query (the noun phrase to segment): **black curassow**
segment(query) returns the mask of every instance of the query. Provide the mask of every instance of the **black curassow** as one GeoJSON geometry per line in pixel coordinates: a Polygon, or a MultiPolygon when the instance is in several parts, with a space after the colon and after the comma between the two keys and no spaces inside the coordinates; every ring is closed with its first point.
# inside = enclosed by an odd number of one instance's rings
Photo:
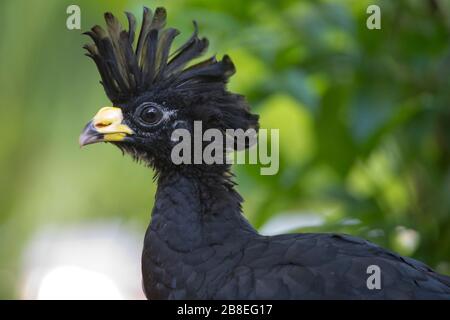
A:
{"type": "Polygon", "coordinates": [[[198,38],[197,25],[193,34],[180,48],[170,54],[171,43],[178,34],[177,29],[165,28],[166,12],[164,8],[157,8],[154,13],[144,7],[143,22],[135,47],[136,18],[127,12],[129,29],[125,30],[111,13],[105,13],[107,30],[95,25],[88,33],[94,43],[86,45],[87,55],[95,61],[101,76],[101,82],[114,107],[103,107],[86,126],[80,137],[80,145],[106,141],[155,169],[158,187],[150,225],[146,233],[142,258],[143,288],[148,299],[435,299],[450,299],[450,278],[436,273],[423,263],[396,254],[364,240],[350,236],[337,234],[290,234],[275,236],[261,236],[244,218],[241,211],[242,197],[235,191],[229,164],[187,164],[175,165],[171,160],[171,152],[174,142],[170,135],[174,129],[181,128],[192,131],[194,121],[202,121],[203,129],[216,128],[220,130],[258,128],[258,116],[251,114],[244,97],[227,91],[226,86],[229,77],[235,73],[235,68],[228,55],[219,61],[214,57],[189,66],[193,59],[200,57],[208,47],[208,40],[198,38]],[[369,288],[367,269],[373,265],[378,266],[381,274],[381,288],[369,288]]]}

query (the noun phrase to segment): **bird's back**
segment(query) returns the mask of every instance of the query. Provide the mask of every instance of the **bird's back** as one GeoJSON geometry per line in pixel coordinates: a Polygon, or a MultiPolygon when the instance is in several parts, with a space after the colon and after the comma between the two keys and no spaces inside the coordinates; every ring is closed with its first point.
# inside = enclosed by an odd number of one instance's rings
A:
{"type": "Polygon", "coordinates": [[[330,234],[293,234],[271,237],[256,237],[244,246],[240,262],[231,272],[226,284],[217,293],[215,298],[273,299],[450,299],[450,278],[436,273],[425,265],[415,260],[403,257],[364,240],[346,235],[330,234]],[[380,285],[373,286],[371,277],[380,275],[380,285]],[[374,272],[380,272],[375,276],[374,272]]]}

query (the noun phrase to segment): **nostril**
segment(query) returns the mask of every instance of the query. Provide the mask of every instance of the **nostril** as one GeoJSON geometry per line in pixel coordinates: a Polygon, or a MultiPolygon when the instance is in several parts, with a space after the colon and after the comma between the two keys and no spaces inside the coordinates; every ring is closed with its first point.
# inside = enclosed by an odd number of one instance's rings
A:
{"type": "Polygon", "coordinates": [[[93,125],[98,129],[107,127],[111,125],[113,123],[110,121],[100,121],[102,122],[98,122],[93,125]]]}

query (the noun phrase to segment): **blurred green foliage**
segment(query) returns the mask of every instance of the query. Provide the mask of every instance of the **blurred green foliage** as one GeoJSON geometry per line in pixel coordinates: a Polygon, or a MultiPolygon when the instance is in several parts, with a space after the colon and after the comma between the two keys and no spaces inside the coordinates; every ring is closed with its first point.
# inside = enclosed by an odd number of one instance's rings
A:
{"type": "Polygon", "coordinates": [[[141,16],[142,6],[164,5],[168,9],[169,23],[183,31],[178,43],[191,35],[193,18],[199,22],[200,34],[210,38],[210,54],[230,54],[238,69],[230,84],[232,90],[246,95],[255,111],[260,114],[262,128],[280,128],[280,172],[274,176],[260,176],[257,166],[235,166],[239,188],[246,201],[244,205],[245,214],[257,228],[281,212],[292,214],[314,213],[326,219],[324,225],[302,229],[301,231],[344,232],[357,235],[421,260],[444,273],[450,273],[450,3],[446,0],[398,0],[246,1],[238,0],[216,1],[197,0],[183,1],[70,1],[64,0],[28,1],[0,1],[0,119],[0,165],[2,169],[0,188],[0,298],[19,297],[22,253],[27,242],[36,231],[47,224],[63,225],[90,220],[117,219],[135,226],[142,235],[149,221],[155,187],[150,170],[132,163],[109,145],[99,145],[79,150],[77,138],[84,124],[100,106],[109,104],[98,81],[99,77],[93,63],[83,56],[82,46],[88,39],[79,32],[66,30],[66,7],[75,3],[81,7],[83,31],[103,21],[102,12],[111,11],[118,15],[127,10],[141,16]],[[368,4],[378,4],[381,8],[382,30],[368,30],[366,26],[368,4]]]}

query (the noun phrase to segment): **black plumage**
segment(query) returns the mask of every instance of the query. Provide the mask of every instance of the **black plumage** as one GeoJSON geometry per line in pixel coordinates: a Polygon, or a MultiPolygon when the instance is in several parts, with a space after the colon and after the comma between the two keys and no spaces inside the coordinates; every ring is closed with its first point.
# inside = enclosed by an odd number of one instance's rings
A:
{"type": "Polygon", "coordinates": [[[147,231],[142,259],[143,283],[148,298],[155,299],[368,299],[450,299],[450,278],[436,273],[424,264],[412,259],[403,257],[364,240],[347,235],[331,234],[291,234],[267,237],[259,235],[242,216],[240,208],[241,199],[235,191],[219,183],[217,177],[201,177],[189,178],[175,172],[160,178],[151,223],[147,231]],[[369,290],[366,283],[368,276],[367,267],[375,264],[381,268],[381,290],[369,290]]]}
{"type": "Polygon", "coordinates": [[[222,61],[218,61],[213,57],[190,67],[185,68],[192,60],[201,56],[208,46],[207,38],[199,39],[197,25],[194,21],[194,32],[190,39],[169,57],[169,53],[172,43],[179,31],[173,28],[164,29],[166,22],[166,12],[164,8],[157,8],[154,14],[148,8],[144,8],[143,21],[135,50],[133,47],[136,24],[136,18],[130,13],[125,13],[128,19],[129,31],[124,30],[118,20],[110,13],[104,14],[107,25],[107,31],[97,25],[85,33],[93,39],[94,44],[87,44],[83,47],[88,51],[87,55],[95,61],[102,79],[102,83],[110,100],[115,103],[128,102],[132,98],[153,90],[164,90],[169,86],[180,91],[189,90],[195,90],[202,78],[209,78],[208,84],[212,85],[214,79],[222,82],[235,72],[234,67],[227,55],[222,61]]]}
{"type": "Polygon", "coordinates": [[[122,124],[131,130],[121,132],[121,137],[108,140],[107,135],[118,131],[104,131],[104,127],[113,126],[112,122],[103,122],[87,126],[79,143],[86,144],[99,141],[110,141],[127,153],[153,167],[157,173],[158,188],[151,221],[146,233],[142,258],[143,287],[148,299],[436,299],[450,299],[450,278],[438,274],[422,263],[396,254],[359,238],[335,234],[291,234],[268,237],[259,235],[243,216],[241,210],[242,197],[235,191],[229,166],[225,164],[176,165],[171,161],[170,152],[172,147],[171,132],[180,127],[192,130],[192,121],[203,121],[204,129],[215,128],[221,130],[258,128],[258,117],[252,114],[244,98],[227,91],[226,82],[236,69],[227,55],[219,62],[214,57],[189,66],[192,60],[201,56],[209,45],[207,40],[198,38],[197,25],[191,38],[177,50],[170,54],[171,44],[178,31],[174,29],[165,29],[166,11],[159,7],[153,15],[149,9],[144,10],[143,24],[134,48],[136,19],[128,13],[129,31],[123,30],[116,18],[110,13],[106,13],[107,32],[97,25],[88,33],[95,42],[85,47],[97,65],[107,95],[120,110],[122,124]],[[367,268],[371,265],[378,265],[381,271],[381,289],[367,289],[367,268]]]}

